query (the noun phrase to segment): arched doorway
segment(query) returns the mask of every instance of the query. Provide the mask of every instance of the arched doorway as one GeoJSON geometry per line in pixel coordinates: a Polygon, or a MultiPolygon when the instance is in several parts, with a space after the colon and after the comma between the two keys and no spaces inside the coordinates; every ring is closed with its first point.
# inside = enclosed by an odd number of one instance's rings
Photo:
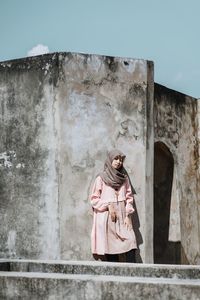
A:
{"type": "Polygon", "coordinates": [[[161,142],[156,142],[154,146],[154,263],[167,264],[180,264],[181,259],[180,254],[180,242],[169,242],[169,231],[170,211],[173,179],[174,163],[173,155],[165,144],[161,142]]]}

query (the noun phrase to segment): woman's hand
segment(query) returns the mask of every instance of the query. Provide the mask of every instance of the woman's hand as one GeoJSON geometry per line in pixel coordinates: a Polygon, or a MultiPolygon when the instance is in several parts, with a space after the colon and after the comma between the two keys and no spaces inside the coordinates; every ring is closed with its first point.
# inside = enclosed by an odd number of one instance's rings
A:
{"type": "Polygon", "coordinates": [[[111,216],[111,218],[112,222],[116,222],[117,218],[117,216],[116,212],[112,203],[108,205],[108,209],[111,216]]]}
{"type": "Polygon", "coordinates": [[[125,224],[127,230],[131,230],[132,228],[132,222],[131,217],[127,216],[126,216],[124,220],[124,224],[125,224]]]}

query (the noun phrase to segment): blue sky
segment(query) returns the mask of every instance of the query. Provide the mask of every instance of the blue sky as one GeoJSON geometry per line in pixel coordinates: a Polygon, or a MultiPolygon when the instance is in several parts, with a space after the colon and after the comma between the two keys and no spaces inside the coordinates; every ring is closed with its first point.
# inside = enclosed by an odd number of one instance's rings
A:
{"type": "Polygon", "coordinates": [[[0,0],[0,61],[26,57],[28,52],[39,44],[46,46],[50,52],[67,51],[99,54],[153,60],[155,65],[155,81],[166,86],[197,98],[200,98],[200,0],[39,0],[0,0]]]}

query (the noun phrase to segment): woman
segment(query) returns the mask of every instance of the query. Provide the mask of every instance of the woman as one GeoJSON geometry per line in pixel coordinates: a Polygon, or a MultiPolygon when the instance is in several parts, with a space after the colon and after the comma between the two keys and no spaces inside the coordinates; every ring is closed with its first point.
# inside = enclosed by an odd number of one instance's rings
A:
{"type": "Polygon", "coordinates": [[[105,162],[104,171],[97,176],[92,190],[91,199],[91,204],[93,208],[93,224],[91,236],[92,252],[95,255],[104,255],[108,261],[118,261],[119,257],[119,254],[126,253],[126,262],[135,262],[135,249],[137,248],[135,235],[133,229],[131,215],[134,211],[133,204],[133,196],[130,183],[126,171],[123,166],[125,156],[120,150],[113,150],[108,153],[108,156],[105,162]]]}

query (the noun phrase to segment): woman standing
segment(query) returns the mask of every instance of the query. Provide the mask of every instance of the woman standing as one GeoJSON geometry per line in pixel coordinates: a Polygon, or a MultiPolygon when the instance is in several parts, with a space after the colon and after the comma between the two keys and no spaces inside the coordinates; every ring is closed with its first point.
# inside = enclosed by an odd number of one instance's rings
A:
{"type": "Polygon", "coordinates": [[[91,236],[92,252],[95,255],[104,255],[108,261],[118,261],[119,257],[119,254],[126,253],[126,262],[135,262],[135,249],[137,248],[135,234],[133,230],[131,215],[134,211],[133,204],[133,196],[130,183],[126,171],[123,166],[125,156],[120,150],[113,150],[108,153],[108,156],[105,162],[104,171],[97,176],[92,190],[91,199],[91,204],[93,208],[93,224],[91,236]]]}

